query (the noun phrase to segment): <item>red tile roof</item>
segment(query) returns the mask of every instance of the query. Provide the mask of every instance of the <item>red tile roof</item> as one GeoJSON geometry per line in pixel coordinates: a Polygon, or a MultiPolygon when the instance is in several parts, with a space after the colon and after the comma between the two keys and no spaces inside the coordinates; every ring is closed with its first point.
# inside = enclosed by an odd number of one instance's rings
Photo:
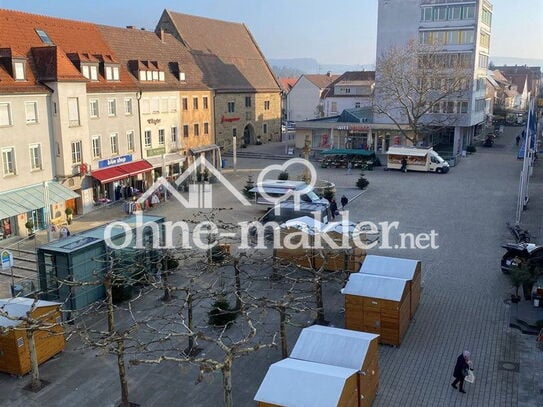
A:
{"type": "Polygon", "coordinates": [[[144,30],[120,28],[107,26],[98,26],[100,31],[122,63],[126,67],[132,80],[143,90],[160,90],[209,89],[203,82],[203,75],[189,50],[185,47],[170,34],[163,33],[163,41],[156,33],[144,30]],[[155,71],[159,70],[165,73],[165,82],[149,81],[139,81],[137,72],[139,69],[155,71]],[[185,81],[180,81],[178,75],[179,71],[185,73],[185,81]]]}
{"type": "Polygon", "coordinates": [[[327,87],[333,82],[340,77],[340,75],[318,74],[305,74],[304,77],[306,78],[316,86],[321,89],[323,89],[327,87]]]}
{"type": "Polygon", "coordinates": [[[288,77],[284,78],[278,78],[278,80],[282,90],[286,92],[290,91],[299,78],[300,77],[288,77]]]}
{"type": "Polygon", "coordinates": [[[229,22],[177,13],[165,9],[157,29],[163,28],[181,40],[193,54],[197,63],[204,74],[204,80],[211,87],[218,91],[279,91],[280,87],[271,69],[253,37],[244,24],[229,22]]]}
{"type": "MultiPolygon", "coordinates": [[[[79,56],[87,54],[89,60],[97,59],[107,62],[115,62],[117,59],[95,25],[88,23],[20,12],[10,10],[0,9],[0,48],[10,48],[12,52],[23,56],[29,61],[28,80],[26,86],[35,86],[39,84],[36,80],[41,79],[39,75],[44,71],[48,75],[57,75],[56,80],[86,80],[79,72],[77,68],[67,55],[73,57],[75,61],[83,60],[79,56]],[[41,29],[46,33],[57,49],[48,51],[42,50],[46,45],[36,33],[36,29],[41,29]],[[35,53],[41,60],[38,68],[33,59],[35,53]],[[34,47],[41,48],[36,52],[31,52],[34,47]],[[44,67],[40,64],[52,64],[53,66],[44,67]],[[49,59],[43,59],[49,51],[49,59]]],[[[107,81],[100,73],[97,81],[88,82],[87,87],[89,91],[136,90],[135,85],[130,78],[127,71],[121,65],[119,81],[107,81]]],[[[5,72],[0,74],[0,88],[9,87],[23,90],[25,84],[6,77],[5,72]]]]}

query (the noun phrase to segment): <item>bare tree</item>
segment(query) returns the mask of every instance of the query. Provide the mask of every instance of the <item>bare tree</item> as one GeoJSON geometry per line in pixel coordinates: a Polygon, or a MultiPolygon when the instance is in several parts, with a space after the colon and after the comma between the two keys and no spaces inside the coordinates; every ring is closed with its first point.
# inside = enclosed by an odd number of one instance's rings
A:
{"type": "Polygon", "coordinates": [[[467,112],[467,106],[460,100],[465,92],[473,86],[470,74],[471,58],[468,54],[445,52],[439,44],[427,45],[411,40],[403,47],[392,47],[377,58],[376,71],[376,86],[374,102],[374,110],[377,115],[385,116],[395,125],[402,136],[414,144],[422,140],[426,130],[432,127],[440,128],[453,125],[457,119],[457,113],[467,112]]]}

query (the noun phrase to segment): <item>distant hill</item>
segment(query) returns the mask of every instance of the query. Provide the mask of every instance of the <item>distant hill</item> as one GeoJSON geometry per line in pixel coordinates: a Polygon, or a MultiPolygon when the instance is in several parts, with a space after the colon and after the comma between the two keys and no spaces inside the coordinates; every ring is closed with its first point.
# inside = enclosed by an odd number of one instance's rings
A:
{"type": "Polygon", "coordinates": [[[524,58],[506,57],[501,57],[498,56],[490,58],[491,63],[497,66],[504,66],[502,65],[513,66],[517,65],[521,66],[525,65],[530,66],[538,66],[543,67],[543,59],[524,58]]]}
{"type": "Polygon", "coordinates": [[[274,67],[274,71],[287,71],[291,70],[295,72],[299,72],[303,74],[323,74],[330,72],[333,74],[342,74],[347,71],[354,71],[373,70],[375,69],[374,65],[357,65],[335,64],[319,64],[317,60],[310,58],[299,58],[277,59],[272,58],[267,60],[271,66],[274,67]]]}

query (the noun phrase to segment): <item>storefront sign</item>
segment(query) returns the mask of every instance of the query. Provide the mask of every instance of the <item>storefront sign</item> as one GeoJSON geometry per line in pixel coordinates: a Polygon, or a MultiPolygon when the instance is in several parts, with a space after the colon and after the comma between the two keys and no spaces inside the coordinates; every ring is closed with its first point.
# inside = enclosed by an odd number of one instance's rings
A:
{"type": "Polygon", "coordinates": [[[157,119],[150,118],[152,119],[148,119],[147,122],[149,124],[157,125],[158,124],[162,121],[161,120],[160,118],[155,118],[157,119]]]}
{"type": "Polygon", "coordinates": [[[132,155],[125,155],[123,156],[115,157],[108,159],[104,160],[100,160],[98,163],[98,167],[100,168],[104,168],[129,162],[133,161],[132,160],[132,155]]]}
{"type": "Polygon", "coordinates": [[[147,157],[150,157],[165,154],[166,149],[164,148],[166,147],[162,147],[158,148],[146,149],[147,157]]]}
{"type": "Polygon", "coordinates": [[[228,122],[235,122],[240,120],[240,118],[238,117],[227,118],[224,116],[222,116],[221,119],[221,123],[228,122]]]}
{"type": "Polygon", "coordinates": [[[13,267],[13,257],[12,253],[7,250],[3,250],[0,255],[1,259],[2,266],[2,270],[7,270],[13,267]]]}

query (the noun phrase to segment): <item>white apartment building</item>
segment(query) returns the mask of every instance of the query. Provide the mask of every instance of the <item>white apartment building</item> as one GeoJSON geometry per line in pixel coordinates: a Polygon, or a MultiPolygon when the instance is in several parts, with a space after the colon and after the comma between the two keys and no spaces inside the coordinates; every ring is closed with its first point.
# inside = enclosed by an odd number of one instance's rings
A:
{"type": "MultiPolygon", "coordinates": [[[[492,4],[486,0],[378,0],[377,58],[392,47],[401,47],[414,40],[423,45],[439,45],[439,52],[447,57],[448,55],[458,57],[467,63],[472,81],[462,95],[443,103],[443,110],[433,110],[426,120],[430,124],[437,121],[446,114],[453,119],[453,125],[434,131],[425,142],[429,144],[443,146],[455,155],[460,154],[471,142],[478,129],[485,120],[486,99],[485,95],[487,70],[488,66],[492,13],[492,4]]],[[[380,115],[375,118],[376,123],[391,123],[390,119],[380,115]]],[[[376,79],[376,101],[379,97],[379,71],[377,66],[376,79]]]]}

